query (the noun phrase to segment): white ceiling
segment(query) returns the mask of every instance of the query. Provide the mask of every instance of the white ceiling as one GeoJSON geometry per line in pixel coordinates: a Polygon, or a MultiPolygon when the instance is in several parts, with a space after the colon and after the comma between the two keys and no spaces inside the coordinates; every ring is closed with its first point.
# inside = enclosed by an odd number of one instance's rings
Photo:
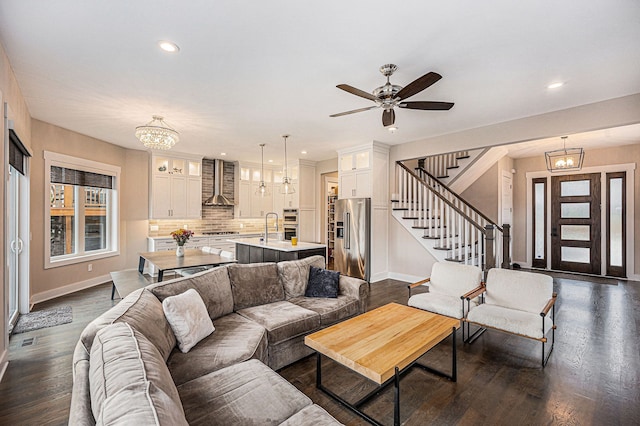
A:
{"type": "Polygon", "coordinates": [[[640,3],[636,0],[441,1],[409,0],[398,2],[366,0],[308,2],[291,0],[253,1],[171,0],[1,0],[0,5],[0,39],[6,50],[32,117],[129,148],[142,149],[134,134],[134,128],[149,121],[154,113],[161,115],[182,134],[175,151],[198,153],[213,158],[226,151],[229,159],[260,160],[259,143],[266,143],[265,158],[281,162],[283,154],[281,134],[290,133],[289,156],[320,160],[334,157],[337,149],[376,140],[396,144],[628,95],[640,92],[640,3]],[[381,126],[381,109],[331,119],[328,115],[373,104],[334,87],[343,82],[369,92],[386,81],[377,69],[387,62],[400,66],[390,81],[403,86],[431,70],[444,75],[442,80],[409,100],[435,100],[456,102],[451,111],[396,111],[397,132],[392,135],[381,126]],[[166,54],[157,47],[158,40],[171,40],[182,48],[178,54],[166,54]],[[546,86],[555,81],[567,82],[561,89],[549,90],[546,86]]]}

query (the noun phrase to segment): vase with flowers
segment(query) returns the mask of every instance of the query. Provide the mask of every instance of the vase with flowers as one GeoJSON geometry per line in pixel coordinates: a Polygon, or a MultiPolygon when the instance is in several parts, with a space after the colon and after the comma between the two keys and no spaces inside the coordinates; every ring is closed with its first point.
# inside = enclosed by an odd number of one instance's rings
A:
{"type": "Polygon", "coordinates": [[[176,242],[177,243],[176,256],[180,257],[184,257],[184,245],[189,239],[193,235],[193,231],[180,228],[181,229],[171,232],[171,235],[176,242]]]}

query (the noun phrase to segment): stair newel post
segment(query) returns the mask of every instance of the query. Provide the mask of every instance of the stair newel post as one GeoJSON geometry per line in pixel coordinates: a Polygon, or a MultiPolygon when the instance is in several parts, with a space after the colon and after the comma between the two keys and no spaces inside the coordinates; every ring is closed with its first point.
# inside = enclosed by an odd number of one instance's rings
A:
{"type": "Polygon", "coordinates": [[[485,251],[485,269],[487,270],[496,267],[495,258],[495,230],[493,224],[487,224],[485,227],[485,238],[486,242],[485,251]]]}
{"type": "Polygon", "coordinates": [[[510,250],[510,224],[503,224],[503,232],[502,239],[503,239],[502,246],[502,269],[510,269],[511,265],[510,250]]]}

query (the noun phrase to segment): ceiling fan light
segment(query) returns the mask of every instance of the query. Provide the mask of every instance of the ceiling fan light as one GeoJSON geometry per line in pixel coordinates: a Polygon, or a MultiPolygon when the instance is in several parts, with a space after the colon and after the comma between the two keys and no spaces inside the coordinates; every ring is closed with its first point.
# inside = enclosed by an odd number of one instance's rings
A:
{"type": "Polygon", "coordinates": [[[179,133],[163,121],[163,117],[154,115],[151,121],[145,125],[136,127],[135,135],[145,147],[152,149],[167,150],[172,148],[179,140],[179,133]]]}

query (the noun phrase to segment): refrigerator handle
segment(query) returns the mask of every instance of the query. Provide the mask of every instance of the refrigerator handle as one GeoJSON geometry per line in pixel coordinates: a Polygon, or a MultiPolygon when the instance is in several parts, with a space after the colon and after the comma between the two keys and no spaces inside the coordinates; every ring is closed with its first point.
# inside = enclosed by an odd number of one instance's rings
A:
{"type": "Polygon", "coordinates": [[[350,232],[351,228],[350,219],[350,215],[347,211],[344,214],[344,248],[346,249],[350,249],[350,232]]]}

